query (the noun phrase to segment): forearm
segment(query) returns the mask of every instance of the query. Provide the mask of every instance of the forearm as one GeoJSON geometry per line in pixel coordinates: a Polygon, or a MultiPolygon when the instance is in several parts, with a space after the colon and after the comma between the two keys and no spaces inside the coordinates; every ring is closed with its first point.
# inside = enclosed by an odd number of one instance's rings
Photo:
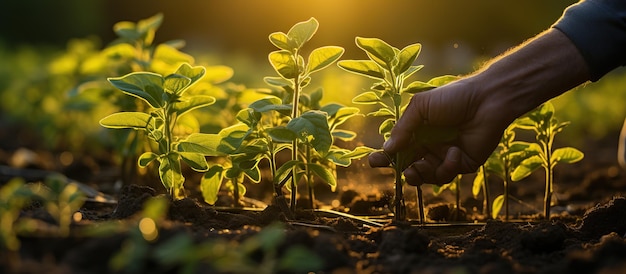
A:
{"type": "Polygon", "coordinates": [[[555,29],[550,29],[531,40],[495,59],[482,70],[467,78],[476,88],[478,99],[488,107],[492,107],[497,115],[504,115],[508,123],[546,101],[563,93],[589,80],[589,72],[586,62],[578,50],[568,38],[561,32],[555,29]]]}

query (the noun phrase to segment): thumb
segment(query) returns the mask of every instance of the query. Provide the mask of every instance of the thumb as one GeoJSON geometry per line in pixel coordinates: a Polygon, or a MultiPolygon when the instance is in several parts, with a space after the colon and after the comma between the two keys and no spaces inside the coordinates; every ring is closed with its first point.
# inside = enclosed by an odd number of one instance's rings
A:
{"type": "Polygon", "coordinates": [[[390,138],[383,145],[385,152],[392,154],[397,152],[409,145],[414,132],[417,128],[425,123],[427,117],[422,113],[427,113],[428,99],[428,92],[414,94],[403,114],[393,127],[390,138]]]}

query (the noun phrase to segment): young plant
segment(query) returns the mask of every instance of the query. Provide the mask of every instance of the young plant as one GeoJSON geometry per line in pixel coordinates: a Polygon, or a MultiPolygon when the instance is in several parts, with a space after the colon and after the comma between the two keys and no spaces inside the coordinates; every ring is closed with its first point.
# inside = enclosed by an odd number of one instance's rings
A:
{"type": "MultiPolygon", "coordinates": [[[[290,105],[290,112],[285,126],[280,129],[272,129],[273,140],[287,141],[291,142],[291,160],[276,171],[274,182],[280,189],[289,180],[288,188],[291,192],[291,209],[296,210],[297,183],[303,174],[309,178],[312,173],[326,179],[330,179],[327,172],[317,164],[301,160],[299,147],[303,145],[323,154],[328,153],[332,143],[332,138],[327,120],[327,114],[321,111],[313,110],[302,111],[301,102],[303,95],[303,88],[310,83],[312,74],[325,68],[337,61],[344,52],[343,48],[335,46],[324,46],[312,50],[306,61],[302,54],[303,47],[317,31],[319,25],[315,17],[306,21],[297,23],[286,33],[276,32],[269,35],[270,42],[280,49],[270,53],[268,57],[271,64],[280,77],[266,77],[265,81],[270,85],[281,88],[285,94],[290,94],[289,98],[281,98],[284,104],[290,105]]],[[[282,192],[276,195],[282,196],[282,192]]]]}
{"type": "MultiPolygon", "coordinates": [[[[434,78],[427,83],[416,81],[405,85],[405,81],[424,66],[413,65],[421,50],[421,44],[417,43],[409,45],[401,50],[391,46],[382,40],[375,38],[368,38],[356,37],[356,45],[368,54],[369,60],[344,60],[337,63],[340,67],[347,71],[375,79],[377,82],[372,86],[372,90],[357,95],[352,102],[359,104],[374,104],[381,107],[368,115],[388,118],[379,126],[379,133],[383,135],[385,140],[389,138],[392,128],[401,116],[407,101],[403,99],[404,95],[412,94],[434,88],[457,78],[450,76],[445,76],[434,78]]],[[[395,159],[390,159],[395,170],[395,191],[394,208],[396,220],[406,220],[406,211],[403,194],[404,179],[401,172],[409,163],[404,160],[407,156],[400,153],[395,155],[395,159]]],[[[422,192],[418,186],[418,203],[421,219],[424,220],[422,192]]],[[[414,136],[419,141],[424,141],[423,136],[414,136]]],[[[451,134],[444,134],[441,136],[448,136],[451,134]]]]}
{"type": "Polygon", "coordinates": [[[527,143],[527,149],[528,157],[517,166],[511,175],[512,181],[519,181],[528,176],[539,167],[544,167],[545,173],[544,218],[549,219],[550,213],[551,200],[553,188],[554,167],[559,163],[574,163],[580,161],[585,155],[579,150],[572,147],[566,147],[553,149],[553,145],[556,134],[562,131],[570,122],[559,122],[554,113],[555,111],[553,106],[550,102],[546,102],[535,110],[531,112],[519,119],[518,128],[530,130],[535,132],[536,143],[527,143]]]}
{"type": "Polygon", "coordinates": [[[45,184],[38,184],[32,187],[34,193],[42,200],[44,207],[49,214],[54,218],[58,225],[58,235],[64,237],[69,236],[70,230],[70,226],[75,217],[75,213],[82,207],[86,199],[85,195],[75,184],[69,183],[67,179],[60,175],[55,175],[46,177],[45,184]]]}
{"type": "Polygon", "coordinates": [[[143,153],[138,160],[139,167],[145,167],[151,162],[155,160],[159,163],[159,178],[174,200],[184,196],[183,185],[184,179],[181,168],[181,159],[193,169],[200,172],[207,171],[209,167],[204,156],[216,154],[207,143],[206,134],[194,133],[187,136],[181,136],[177,133],[178,127],[177,120],[194,109],[210,105],[215,101],[214,97],[201,95],[185,95],[185,91],[202,77],[205,73],[205,69],[199,66],[193,67],[185,63],[178,68],[175,73],[165,76],[149,72],[134,72],[121,77],[109,78],[110,83],[127,95],[141,99],[151,108],[145,112],[134,111],[114,113],[102,119],[100,123],[103,127],[118,129],[128,128],[138,130],[145,131],[147,135],[156,145],[156,150],[143,153]]]}
{"type": "Polygon", "coordinates": [[[33,190],[26,186],[23,180],[15,178],[17,179],[12,179],[0,188],[0,250],[16,251],[19,250],[20,242],[17,236],[17,224],[22,208],[24,207],[33,199],[34,195],[33,190]]]}
{"type": "Polygon", "coordinates": [[[514,129],[519,125],[517,120],[506,128],[498,146],[490,156],[486,162],[481,167],[474,180],[473,185],[472,192],[475,198],[483,188],[484,205],[487,216],[495,219],[499,214],[503,207],[505,211],[505,220],[509,220],[509,186],[512,181],[511,175],[515,169],[525,157],[528,157],[527,152],[528,144],[524,142],[515,141],[515,133],[514,129]],[[498,196],[494,199],[491,208],[489,205],[490,198],[488,192],[487,179],[490,174],[496,175],[503,180],[504,188],[503,194],[498,196]]]}
{"type": "MultiPolygon", "coordinates": [[[[212,134],[206,135],[213,141],[209,142],[217,146],[211,149],[215,150],[218,154],[226,157],[226,162],[219,164],[213,164],[204,175],[201,181],[201,189],[205,201],[210,204],[215,204],[218,199],[218,194],[224,180],[230,181],[230,189],[233,194],[235,208],[241,206],[240,200],[247,190],[243,183],[245,177],[249,178],[252,182],[257,183],[261,181],[261,173],[258,164],[267,151],[267,147],[253,138],[248,138],[250,131],[249,127],[244,123],[240,123],[224,129],[217,134],[212,134]]],[[[245,121],[245,112],[241,110],[238,119],[245,121]]]]}

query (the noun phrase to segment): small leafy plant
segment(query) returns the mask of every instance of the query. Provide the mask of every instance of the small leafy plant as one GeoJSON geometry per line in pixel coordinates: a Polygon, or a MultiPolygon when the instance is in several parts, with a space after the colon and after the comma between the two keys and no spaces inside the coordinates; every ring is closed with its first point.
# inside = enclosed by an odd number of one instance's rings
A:
{"type": "Polygon", "coordinates": [[[548,219],[550,215],[551,199],[553,191],[553,187],[554,167],[559,163],[574,163],[580,161],[585,155],[579,150],[572,147],[566,147],[554,149],[553,145],[556,134],[560,132],[571,123],[567,122],[559,122],[554,113],[555,111],[553,106],[549,101],[534,110],[518,120],[518,128],[531,130],[535,132],[536,143],[522,143],[528,147],[526,148],[528,156],[520,163],[511,174],[511,180],[518,181],[523,179],[542,166],[545,172],[544,218],[548,219]]]}
{"type": "Polygon", "coordinates": [[[203,172],[209,169],[205,156],[216,154],[207,143],[206,134],[196,133],[185,136],[177,134],[178,119],[192,110],[210,105],[215,101],[214,97],[203,95],[184,95],[186,91],[205,74],[205,69],[199,66],[193,67],[185,63],[180,66],[174,73],[164,76],[156,73],[146,72],[134,72],[121,77],[109,78],[110,83],[127,95],[138,98],[145,102],[150,107],[144,112],[133,111],[114,113],[100,120],[101,125],[108,128],[119,129],[127,128],[144,131],[147,135],[156,145],[155,151],[144,152],[138,160],[139,167],[146,167],[151,162],[155,160],[159,163],[159,178],[174,200],[185,196],[183,187],[184,179],[181,168],[181,159],[196,171],[203,172]]]}
{"type": "Polygon", "coordinates": [[[485,163],[481,167],[474,180],[473,184],[472,193],[476,197],[482,188],[484,199],[484,205],[487,216],[495,219],[499,214],[502,208],[504,208],[505,221],[509,219],[509,207],[508,203],[510,198],[509,187],[512,182],[511,175],[515,169],[527,155],[527,149],[529,144],[521,141],[515,141],[515,130],[518,126],[518,120],[515,120],[504,132],[500,142],[497,147],[485,163]],[[487,181],[490,174],[496,175],[503,180],[504,188],[503,194],[498,196],[494,199],[491,208],[489,205],[490,198],[488,192],[487,181]]]}
{"type": "MultiPolygon", "coordinates": [[[[431,89],[456,79],[452,76],[443,76],[432,79],[427,83],[419,81],[415,81],[405,85],[408,78],[421,69],[422,65],[413,65],[421,50],[421,44],[417,43],[409,45],[402,49],[394,48],[381,39],[357,37],[355,40],[358,47],[365,51],[370,60],[342,60],[337,64],[342,68],[347,71],[371,78],[376,80],[370,91],[359,94],[352,101],[358,104],[370,104],[379,105],[378,109],[368,115],[388,118],[379,126],[379,133],[383,135],[385,140],[389,138],[391,130],[402,114],[406,105],[406,100],[403,99],[404,95],[411,94],[431,89]]],[[[395,171],[395,191],[394,208],[396,220],[403,220],[407,217],[403,194],[404,179],[401,172],[409,164],[404,161],[405,155],[397,154],[391,162],[395,171]]],[[[417,186],[418,196],[418,203],[421,219],[424,220],[423,200],[421,188],[417,186]]],[[[415,136],[418,140],[424,136],[415,136]]]]}
{"type": "MultiPolygon", "coordinates": [[[[336,46],[324,46],[312,50],[306,61],[302,54],[303,45],[309,41],[316,32],[319,24],[315,18],[295,24],[287,33],[277,32],[270,34],[269,39],[280,50],[269,53],[269,61],[280,77],[266,77],[265,81],[272,86],[278,88],[277,97],[281,99],[282,103],[288,105],[290,110],[289,116],[284,119],[285,124],[277,123],[272,129],[267,132],[274,142],[291,142],[291,160],[274,170],[274,181],[278,197],[282,196],[282,187],[289,181],[287,187],[291,192],[291,207],[294,211],[296,206],[297,183],[304,175],[309,189],[309,200],[313,204],[313,176],[319,177],[327,183],[334,189],[336,182],[331,163],[343,164],[351,158],[344,158],[348,153],[333,146],[333,137],[349,139],[356,135],[336,128],[348,118],[356,115],[355,109],[345,108],[339,105],[332,105],[325,109],[318,106],[322,96],[321,90],[307,95],[302,90],[310,83],[312,74],[329,66],[335,62],[342,56],[344,49],[336,46]]],[[[280,110],[285,108],[274,106],[272,110],[280,110]]],[[[354,153],[351,157],[356,158],[354,153]]]]}
{"type": "Polygon", "coordinates": [[[58,229],[57,232],[59,236],[66,237],[70,235],[70,226],[74,218],[75,214],[82,206],[85,202],[86,198],[83,192],[81,192],[77,185],[68,182],[67,178],[61,175],[54,175],[47,177],[44,184],[39,183],[30,188],[42,200],[44,208],[56,221],[58,225],[58,229]]]}
{"type": "Polygon", "coordinates": [[[17,223],[21,210],[33,199],[34,195],[33,190],[27,187],[22,179],[14,178],[0,188],[0,250],[16,251],[19,250],[20,242],[17,236],[17,223]]]}

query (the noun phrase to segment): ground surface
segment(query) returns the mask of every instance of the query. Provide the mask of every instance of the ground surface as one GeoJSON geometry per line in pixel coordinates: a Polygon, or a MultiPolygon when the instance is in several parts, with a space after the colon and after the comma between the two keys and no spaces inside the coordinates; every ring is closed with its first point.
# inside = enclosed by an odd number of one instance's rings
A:
{"type": "MultiPolygon", "coordinates": [[[[571,168],[563,168],[558,175],[557,198],[550,221],[542,220],[532,205],[539,208],[541,197],[541,184],[525,183],[514,186],[515,197],[531,205],[513,205],[514,222],[485,221],[479,202],[466,194],[463,199],[467,214],[465,221],[422,226],[412,222],[391,222],[388,216],[389,197],[384,195],[390,189],[357,181],[366,176],[352,169],[345,173],[353,179],[339,178],[346,186],[338,197],[324,192],[318,196],[327,207],[331,203],[336,210],[356,215],[369,214],[375,217],[371,219],[348,217],[335,213],[299,210],[293,219],[288,219],[279,207],[271,205],[262,210],[231,210],[213,207],[200,202],[197,195],[169,204],[168,216],[157,222],[158,236],[153,240],[146,240],[146,234],[138,230],[145,201],[160,194],[154,188],[131,184],[118,189],[111,186],[115,176],[103,163],[93,160],[78,160],[60,170],[78,180],[83,179],[90,182],[109,181],[109,184],[91,184],[116,198],[117,203],[87,202],[80,210],[82,218],[72,225],[72,233],[67,237],[52,236],[47,227],[56,225],[40,205],[32,204],[21,215],[41,221],[38,229],[20,237],[22,246],[18,252],[1,251],[0,267],[3,273],[275,273],[309,272],[326,273],[626,273],[626,198],[618,197],[625,189],[624,176],[612,161],[613,157],[599,146],[594,153],[586,153],[587,162],[571,168]]],[[[56,154],[36,152],[28,165],[16,167],[17,148],[2,150],[4,166],[12,166],[34,181],[42,174],[28,175],[31,170],[55,169],[40,163],[58,158],[56,154]]],[[[450,207],[448,198],[428,195],[429,208],[434,212],[438,209],[450,207]],[[443,206],[431,206],[446,201],[443,206]]],[[[366,182],[389,180],[387,171],[371,174],[366,182]]],[[[2,183],[11,176],[2,173],[2,183]]]]}

